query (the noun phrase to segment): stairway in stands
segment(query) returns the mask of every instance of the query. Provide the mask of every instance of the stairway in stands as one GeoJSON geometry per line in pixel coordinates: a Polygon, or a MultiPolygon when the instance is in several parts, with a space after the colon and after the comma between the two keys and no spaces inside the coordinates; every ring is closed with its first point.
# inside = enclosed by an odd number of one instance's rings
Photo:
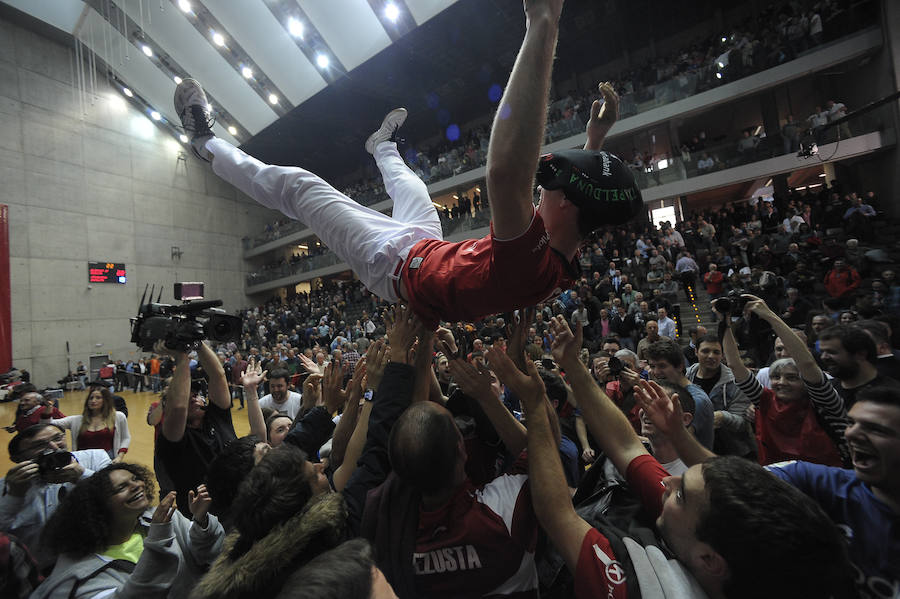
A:
{"type": "Polygon", "coordinates": [[[694,286],[692,294],[686,293],[683,289],[679,289],[678,300],[680,307],[680,318],[681,332],[679,340],[683,345],[689,343],[688,329],[692,326],[702,325],[710,332],[714,332],[716,328],[716,317],[712,310],[711,299],[701,282],[694,286]]]}

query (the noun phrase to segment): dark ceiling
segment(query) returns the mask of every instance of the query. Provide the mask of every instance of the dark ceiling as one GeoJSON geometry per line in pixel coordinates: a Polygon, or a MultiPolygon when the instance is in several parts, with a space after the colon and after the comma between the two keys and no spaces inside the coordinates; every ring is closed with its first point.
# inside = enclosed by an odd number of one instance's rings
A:
{"type": "MultiPolygon", "coordinates": [[[[370,162],[363,148],[364,141],[379,125],[384,115],[394,107],[405,106],[411,113],[401,133],[414,144],[441,134],[449,124],[463,125],[494,110],[487,91],[494,85],[504,86],[525,30],[522,3],[516,0],[462,0],[319,93],[253,137],[241,147],[264,162],[286,165],[299,165],[334,181],[370,162]]],[[[711,0],[686,0],[675,4],[648,0],[569,0],[564,6],[554,80],[567,80],[574,74],[607,63],[625,51],[646,47],[652,38],[664,37],[712,16],[718,3],[711,0]]]]}

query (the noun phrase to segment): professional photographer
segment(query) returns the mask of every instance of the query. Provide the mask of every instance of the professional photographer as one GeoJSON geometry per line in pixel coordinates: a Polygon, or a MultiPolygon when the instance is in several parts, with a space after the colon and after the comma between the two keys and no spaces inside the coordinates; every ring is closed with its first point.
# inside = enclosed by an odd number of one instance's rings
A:
{"type": "Polygon", "coordinates": [[[0,529],[14,535],[28,547],[35,556],[42,571],[52,565],[53,559],[45,549],[38,546],[38,540],[46,522],[56,509],[61,498],[79,479],[88,477],[110,463],[110,458],[105,451],[96,449],[84,450],[68,453],[65,432],[56,425],[43,423],[34,425],[16,435],[9,443],[9,456],[16,464],[0,482],[0,529]]]}
{"type": "Polygon", "coordinates": [[[203,381],[192,382],[190,376],[190,359],[187,351],[169,349],[160,341],[154,351],[174,356],[175,367],[172,379],[165,391],[165,412],[155,450],[157,459],[172,482],[173,489],[161,489],[165,491],[174,490],[178,493],[177,505],[187,516],[188,491],[203,483],[209,464],[228,442],[236,438],[230,411],[231,402],[224,370],[217,356],[205,342],[197,344],[197,354],[199,362],[208,378],[205,394],[203,381]]]}

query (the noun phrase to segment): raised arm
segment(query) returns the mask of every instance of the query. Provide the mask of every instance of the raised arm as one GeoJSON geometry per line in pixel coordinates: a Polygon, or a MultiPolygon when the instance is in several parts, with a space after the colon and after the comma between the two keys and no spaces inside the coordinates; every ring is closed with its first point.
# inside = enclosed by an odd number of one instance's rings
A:
{"type": "Polygon", "coordinates": [[[577,398],[585,423],[602,451],[608,456],[619,471],[624,473],[633,459],[647,452],[625,415],[609,398],[595,382],[579,358],[581,343],[581,327],[576,328],[576,333],[572,332],[564,318],[558,316],[551,319],[550,326],[554,334],[554,340],[551,350],[556,361],[565,372],[567,381],[571,386],[577,398]]]}
{"type": "Polygon", "coordinates": [[[516,393],[527,415],[528,428],[527,439],[530,487],[535,514],[554,545],[563,557],[570,571],[575,573],[581,546],[584,538],[591,526],[575,513],[558,451],[559,439],[556,435],[547,408],[550,407],[542,380],[533,363],[526,362],[527,374],[523,374],[513,363],[509,356],[495,351],[492,362],[501,380],[516,393]]]}
{"type": "Polygon", "coordinates": [[[619,97],[610,83],[604,82],[599,85],[599,91],[603,97],[603,102],[596,100],[592,103],[590,117],[586,129],[587,138],[583,150],[600,150],[607,134],[619,117],[619,97]]]}
{"type": "MultiPolygon", "coordinates": [[[[454,380],[466,395],[476,400],[496,431],[508,452],[515,457],[525,449],[527,443],[525,427],[512,415],[492,389],[492,372],[486,368],[478,369],[461,357],[457,357],[449,361],[450,372],[454,380]]],[[[493,363],[501,352],[491,349],[486,357],[493,363]]]]}
{"type": "Polygon", "coordinates": [[[157,353],[173,356],[175,362],[173,374],[166,392],[166,404],[162,426],[162,434],[169,442],[179,442],[183,437],[186,424],[190,395],[190,362],[187,353],[168,349],[159,341],[155,347],[157,353]]]}
{"type": "Polygon", "coordinates": [[[666,436],[675,448],[682,461],[688,466],[700,463],[716,455],[704,447],[684,424],[682,407],[677,393],[670,396],[654,381],[640,381],[635,388],[634,397],[656,429],[666,436]]]}
{"type": "MultiPolygon", "coordinates": [[[[746,294],[741,297],[749,300],[745,309],[769,323],[775,333],[781,340],[788,355],[794,359],[801,377],[806,381],[820,383],[825,377],[805,343],[792,331],[790,326],[786,323],[768,307],[764,300],[752,295],[746,294]]],[[[743,380],[739,376],[737,380],[743,380]]]]}
{"type": "MultiPolygon", "coordinates": [[[[333,470],[343,464],[349,441],[354,431],[358,426],[358,419],[360,414],[359,401],[362,397],[363,390],[362,386],[365,375],[366,365],[366,360],[364,356],[356,365],[353,375],[346,388],[340,396],[343,400],[343,408],[340,419],[334,431],[331,452],[329,456],[329,466],[333,470]]],[[[325,377],[324,391],[326,395],[338,392],[345,370],[341,368],[336,368],[337,374],[332,373],[325,377]],[[337,389],[331,390],[334,385],[337,389]]]]}
{"type": "Polygon", "coordinates": [[[258,387],[265,379],[267,371],[262,371],[261,364],[257,363],[254,358],[251,358],[245,371],[240,374],[246,402],[247,404],[247,415],[250,427],[250,434],[263,441],[267,440],[267,431],[261,408],[259,404],[258,387]]]}
{"type": "Polygon", "coordinates": [[[556,46],[559,21],[563,0],[525,0],[526,33],[493,123],[487,157],[486,183],[492,211],[494,235],[499,239],[512,239],[524,233],[529,227],[534,214],[532,199],[533,184],[541,146],[543,142],[553,56],[556,46]]]}
{"type": "Polygon", "coordinates": [[[201,342],[197,347],[198,360],[208,378],[208,398],[211,403],[223,410],[229,409],[231,405],[231,398],[228,386],[228,383],[223,366],[215,352],[208,346],[206,342],[201,342]]]}

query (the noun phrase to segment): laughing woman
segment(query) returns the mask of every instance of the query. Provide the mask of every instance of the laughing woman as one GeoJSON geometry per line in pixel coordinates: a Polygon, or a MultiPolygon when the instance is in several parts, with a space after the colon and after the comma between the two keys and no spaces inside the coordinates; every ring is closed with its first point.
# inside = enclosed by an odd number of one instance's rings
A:
{"type": "Polygon", "coordinates": [[[72,431],[72,450],[95,449],[103,449],[109,454],[110,458],[117,462],[121,461],[128,450],[131,439],[126,414],[116,411],[113,397],[108,389],[94,386],[90,388],[82,414],[51,420],[50,423],[72,431]]]}
{"type": "Polygon", "coordinates": [[[52,599],[97,597],[132,598],[185,598],[206,567],[221,550],[224,532],[216,517],[207,513],[211,499],[203,485],[190,494],[193,521],[187,519],[176,509],[174,492],[168,494],[154,510],[151,505],[154,494],[153,474],[148,470],[135,464],[117,463],[107,467],[81,482],[69,493],[48,522],[42,536],[43,545],[54,550],[59,556],[53,572],[36,590],[31,599],[52,599]]]}

